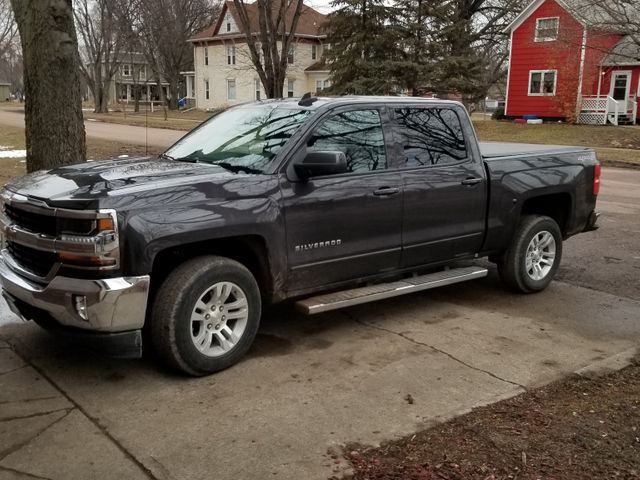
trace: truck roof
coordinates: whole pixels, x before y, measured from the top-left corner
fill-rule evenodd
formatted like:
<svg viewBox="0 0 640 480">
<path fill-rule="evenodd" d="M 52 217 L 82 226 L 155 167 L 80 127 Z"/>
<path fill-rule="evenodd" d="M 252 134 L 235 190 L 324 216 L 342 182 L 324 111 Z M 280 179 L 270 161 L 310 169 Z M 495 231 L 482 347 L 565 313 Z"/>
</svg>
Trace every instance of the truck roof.
<svg viewBox="0 0 640 480">
<path fill-rule="evenodd" d="M 246 103 L 241 106 L 258 105 L 273 104 L 277 107 L 288 107 L 301 106 L 310 110 L 314 110 L 326 106 L 330 106 L 347 105 L 365 103 L 395 103 L 399 104 L 414 103 L 420 103 L 438 105 L 446 104 L 455 105 L 461 105 L 459 102 L 448 100 L 429 98 L 406 96 L 339 96 L 333 97 L 325 96 L 315 97 L 313 96 L 308 99 L 311 101 L 308 105 L 299 105 L 302 99 L 302 97 L 277 99 L 272 99 Z"/>
</svg>

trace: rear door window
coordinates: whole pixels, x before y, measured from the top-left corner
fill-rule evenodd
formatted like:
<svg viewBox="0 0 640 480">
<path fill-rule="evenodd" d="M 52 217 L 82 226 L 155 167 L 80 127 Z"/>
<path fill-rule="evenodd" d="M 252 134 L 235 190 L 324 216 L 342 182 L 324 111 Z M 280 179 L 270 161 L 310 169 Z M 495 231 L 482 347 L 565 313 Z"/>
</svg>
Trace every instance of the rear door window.
<svg viewBox="0 0 640 480">
<path fill-rule="evenodd" d="M 467 159 L 468 155 L 461 122 L 457 114 L 453 109 L 444 107 L 430 107 L 426 108 L 408 107 L 395 109 L 396 130 L 401 144 L 401 167 L 415 167 L 452 164 L 459 163 Z"/>
</svg>

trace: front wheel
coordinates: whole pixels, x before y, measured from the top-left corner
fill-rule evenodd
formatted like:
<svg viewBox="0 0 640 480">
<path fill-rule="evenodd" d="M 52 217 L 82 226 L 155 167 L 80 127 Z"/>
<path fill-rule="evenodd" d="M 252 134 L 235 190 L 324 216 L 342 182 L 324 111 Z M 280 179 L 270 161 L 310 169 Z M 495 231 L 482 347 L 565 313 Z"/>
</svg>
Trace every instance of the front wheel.
<svg viewBox="0 0 640 480">
<path fill-rule="evenodd" d="M 160 357 L 171 367 L 194 376 L 209 374 L 226 368 L 238 362 L 251 346 L 258 329 L 261 313 L 261 299 L 258 285 L 250 271 L 240 263 L 227 258 L 212 256 L 204 256 L 189 260 L 178 267 L 166 279 L 155 296 L 151 319 L 151 340 Z"/>
<path fill-rule="evenodd" d="M 501 280 L 510 289 L 524 293 L 531 293 L 540 291 L 546 288 L 553 279 L 560 263 L 562 254 L 562 236 L 559 226 L 552 218 L 545 216 L 526 216 L 521 221 L 509 247 L 498 263 L 498 269 Z"/>
</svg>

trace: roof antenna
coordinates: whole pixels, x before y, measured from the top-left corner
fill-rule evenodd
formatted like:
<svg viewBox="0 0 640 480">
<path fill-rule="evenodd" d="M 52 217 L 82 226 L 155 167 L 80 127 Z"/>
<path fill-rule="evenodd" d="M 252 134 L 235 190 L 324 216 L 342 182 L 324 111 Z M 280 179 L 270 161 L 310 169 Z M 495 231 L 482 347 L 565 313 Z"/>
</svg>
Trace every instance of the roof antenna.
<svg viewBox="0 0 640 480">
<path fill-rule="evenodd" d="M 306 107 L 310 106 L 319 99 L 316 97 L 312 97 L 310 92 L 308 92 L 303 95 L 301 99 L 298 103 L 299 106 L 303 106 Z"/>
</svg>

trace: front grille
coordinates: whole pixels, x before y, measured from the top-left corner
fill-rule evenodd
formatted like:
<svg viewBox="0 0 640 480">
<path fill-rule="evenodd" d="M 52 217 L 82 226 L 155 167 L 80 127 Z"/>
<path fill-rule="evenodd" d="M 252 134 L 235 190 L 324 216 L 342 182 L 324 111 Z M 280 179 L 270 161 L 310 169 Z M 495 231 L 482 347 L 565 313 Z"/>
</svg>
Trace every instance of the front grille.
<svg viewBox="0 0 640 480">
<path fill-rule="evenodd" d="M 12 222 L 21 227 L 32 232 L 40 233 L 52 236 L 56 236 L 57 232 L 56 219 L 54 216 L 45 215 L 21 209 L 17 206 L 9 204 L 5 204 L 5 214 Z"/>
<path fill-rule="evenodd" d="M 46 277 L 53 267 L 57 259 L 57 255 L 52 252 L 48 252 L 39 250 L 13 242 L 7 241 L 7 248 L 10 254 L 17 263 L 23 268 L 31 273 L 41 277 Z"/>
</svg>

